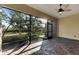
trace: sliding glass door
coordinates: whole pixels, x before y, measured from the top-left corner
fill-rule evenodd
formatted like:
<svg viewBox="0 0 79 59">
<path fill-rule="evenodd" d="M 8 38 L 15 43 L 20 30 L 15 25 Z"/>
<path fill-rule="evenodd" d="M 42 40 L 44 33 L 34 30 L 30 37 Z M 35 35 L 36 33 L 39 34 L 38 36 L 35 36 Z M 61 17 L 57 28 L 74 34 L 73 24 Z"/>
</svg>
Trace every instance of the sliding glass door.
<svg viewBox="0 0 79 59">
<path fill-rule="evenodd" d="M 48 21 L 47 24 L 47 38 L 50 39 L 53 37 L 53 23 L 50 21 Z"/>
</svg>

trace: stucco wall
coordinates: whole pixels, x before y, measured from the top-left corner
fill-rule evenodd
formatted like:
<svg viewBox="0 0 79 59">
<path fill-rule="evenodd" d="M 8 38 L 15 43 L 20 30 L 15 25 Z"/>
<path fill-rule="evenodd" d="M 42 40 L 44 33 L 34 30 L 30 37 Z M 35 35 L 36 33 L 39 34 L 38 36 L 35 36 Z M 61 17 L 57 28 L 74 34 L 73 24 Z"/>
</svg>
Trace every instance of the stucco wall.
<svg viewBox="0 0 79 59">
<path fill-rule="evenodd" d="M 63 37 L 72 39 L 76 39 L 79 40 L 79 14 L 76 14 L 71 16 L 65 17 L 60 19 L 58 23 L 59 23 L 58 27 L 59 25 L 59 35 L 58 33 L 59 37 Z"/>
</svg>

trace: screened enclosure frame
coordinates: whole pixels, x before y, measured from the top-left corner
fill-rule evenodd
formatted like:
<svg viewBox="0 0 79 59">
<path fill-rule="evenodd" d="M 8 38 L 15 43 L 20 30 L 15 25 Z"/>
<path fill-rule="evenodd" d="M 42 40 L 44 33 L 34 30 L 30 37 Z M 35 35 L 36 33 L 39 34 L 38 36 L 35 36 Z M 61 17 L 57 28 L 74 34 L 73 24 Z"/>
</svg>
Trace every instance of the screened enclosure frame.
<svg viewBox="0 0 79 59">
<path fill-rule="evenodd" d="M 31 43 L 31 17 L 32 15 L 26 13 L 18 10 L 13 9 L 8 7 L 3 6 L 0 8 L 3 8 L 15 11 L 21 13 L 23 13 L 30 16 L 29 21 L 29 25 L 28 29 L 29 35 L 28 34 L 29 38 L 29 42 Z M 3 39 L 5 33 L 3 33 L 2 36 Z M 6 31 L 3 32 L 6 32 L 7 31 L 9 27 L 7 27 Z"/>
<path fill-rule="evenodd" d="M 31 22 L 33 15 L 20 11 L 14 9 L 4 6 L 0 7 L 3 8 L 11 10 L 17 12 L 22 13 L 26 15 L 30 15 L 28 16 L 30 17 L 28 21 L 29 21 L 28 33 L 29 39 L 30 44 L 31 43 L 32 37 L 32 36 L 31 29 L 32 31 L 31 27 L 32 23 L 31 24 L 32 20 Z M 42 17 L 34 16 L 36 18 L 40 18 Z M 3 38 L 5 33 L 3 33 L 2 38 Z M 3 32 L 6 32 L 8 28 L 7 27 L 6 31 Z"/>
</svg>

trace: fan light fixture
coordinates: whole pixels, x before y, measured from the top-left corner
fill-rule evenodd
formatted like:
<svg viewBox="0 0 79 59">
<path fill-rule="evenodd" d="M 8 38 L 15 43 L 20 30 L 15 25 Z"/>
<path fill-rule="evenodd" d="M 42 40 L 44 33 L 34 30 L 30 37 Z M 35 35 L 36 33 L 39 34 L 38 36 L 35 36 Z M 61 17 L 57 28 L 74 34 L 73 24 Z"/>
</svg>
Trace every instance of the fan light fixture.
<svg viewBox="0 0 79 59">
<path fill-rule="evenodd" d="M 72 9 L 68 9 L 69 4 L 65 5 L 61 4 L 59 4 L 59 9 L 54 9 L 58 11 L 56 12 L 60 15 L 64 14 L 62 13 L 68 11 L 72 11 Z"/>
<path fill-rule="evenodd" d="M 61 16 L 64 10 L 61 8 L 58 10 L 58 12 Z"/>
<path fill-rule="evenodd" d="M 61 8 L 62 4 L 60 4 L 60 10 L 59 8 L 58 12 L 61 16 L 64 10 Z"/>
</svg>

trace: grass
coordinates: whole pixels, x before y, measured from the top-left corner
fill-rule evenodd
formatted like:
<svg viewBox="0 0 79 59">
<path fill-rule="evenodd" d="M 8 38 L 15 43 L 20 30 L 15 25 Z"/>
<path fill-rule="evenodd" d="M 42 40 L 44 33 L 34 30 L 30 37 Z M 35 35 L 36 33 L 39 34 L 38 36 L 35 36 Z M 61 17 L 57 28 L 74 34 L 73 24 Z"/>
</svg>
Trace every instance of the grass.
<svg viewBox="0 0 79 59">
<path fill-rule="evenodd" d="M 9 32 L 5 34 L 2 40 L 3 44 L 4 43 L 15 41 L 22 40 L 27 40 L 28 38 L 29 37 L 27 32 L 25 33 L 26 32 L 18 33 L 13 33 Z M 33 32 L 31 38 L 32 36 L 32 40 L 37 39 L 38 39 L 40 35 L 43 35 L 43 33 L 37 32 L 34 33 Z"/>
<path fill-rule="evenodd" d="M 5 34 L 2 40 L 3 43 L 15 41 L 20 40 L 26 40 L 28 36 L 27 33 L 21 33 L 23 34 L 15 33 L 16 34 L 12 33 L 14 34 L 8 33 L 6 34 Z"/>
</svg>

